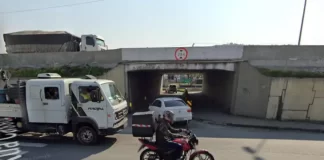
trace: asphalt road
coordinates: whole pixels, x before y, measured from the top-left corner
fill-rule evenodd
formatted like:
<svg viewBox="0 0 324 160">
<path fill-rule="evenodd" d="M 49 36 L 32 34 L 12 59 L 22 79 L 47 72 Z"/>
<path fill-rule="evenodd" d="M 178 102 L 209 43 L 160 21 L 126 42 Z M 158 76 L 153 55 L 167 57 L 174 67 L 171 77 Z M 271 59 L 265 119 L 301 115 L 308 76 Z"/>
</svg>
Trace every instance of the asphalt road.
<svg viewBox="0 0 324 160">
<path fill-rule="evenodd" d="M 275 131 L 257 129 L 216 126 L 211 125 L 200 122 L 191 122 L 190 128 L 198 135 L 200 142 L 200 148 L 208 149 L 213 154 L 217 160 L 258 160 L 282 160 L 322 160 L 324 157 L 324 134 L 308 133 L 303 132 Z M 111 137 L 106 137 L 105 141 L 97 146 L 82 146 L 75 143 L 70 136 L 62 138 L 53 136 L 45 137 L 30 137 L 26 136 L 17 138 L 19 140 L 21 148 L 26 154 L 24 154 L 22 160 L 78 160 L 82 159 L 97 160 L 103 160 L 112 159 L 125 160 L 140 159 L 137 150 L 140 145 L 137 139 L 132 137 L 130 127 L 119 134 Z"/>
</svg>

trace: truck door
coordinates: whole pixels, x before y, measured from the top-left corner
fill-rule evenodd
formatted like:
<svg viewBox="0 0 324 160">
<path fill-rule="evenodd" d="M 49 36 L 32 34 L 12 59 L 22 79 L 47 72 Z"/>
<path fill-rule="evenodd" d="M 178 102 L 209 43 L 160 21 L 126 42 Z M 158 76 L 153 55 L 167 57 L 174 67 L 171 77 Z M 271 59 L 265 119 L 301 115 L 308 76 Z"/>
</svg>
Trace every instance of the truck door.
<svg viewBox="0 0 324 160">
<path fill-rule="evenodd" d="M 84 35 L 82 38 L 81 45 L 81 51 L 97 51 L 96 46 L 96 42 L 94 38 L 95 37 L 89 36 Z"/>
<path fill-rule="evenodd" d="M 45 114 L 43 105 L 42 100 L 44 99 L 42 95 L 43 90 L 43 86 L 39 85 L 30 85 L 27 91 L 26 92 L 27 106 L 28 112 L 28 116 L 29 122 L 34 123 L 45 123 Z"/>
<path fill-rule="evenodd" d="M 67 121 L 66 107 L 64 105 L 62 100 L 65 98 L 64 92 L 62 91 L 62 87 L 59 85 L 46 85 L 48 86 L 44 86 L 43 92 L 44 94 L 44 98 L 42 102 L 44 109 L 45 115 L 45 119 L 46 123 L 66 123 Z"/>
<path fill-rule="evenodd" d="M 80 111 L 80 109 L 83 110 L 84 114 L 86 114 L 82 116 L 87 116 L 95 120 L 98 125 L 99 128 L 107 128 L 108 124 L 107 118 L 108 120 L 107 109 L 107 100 L 103 99 L 105 100 L 98 102 L 92 102 L 90 97 L 87 98 L 90 94 L 89 86 L 95 87 L 97 85 L 95 84 L 88 84 L 90 85 L 82 84 L 72 83 L 72 90 L 74 94 L 75 94 L 78 101 L 77 110 Z M 78 113 L 80 114 L 82 115 L 82 113 Z"/>
</svg>

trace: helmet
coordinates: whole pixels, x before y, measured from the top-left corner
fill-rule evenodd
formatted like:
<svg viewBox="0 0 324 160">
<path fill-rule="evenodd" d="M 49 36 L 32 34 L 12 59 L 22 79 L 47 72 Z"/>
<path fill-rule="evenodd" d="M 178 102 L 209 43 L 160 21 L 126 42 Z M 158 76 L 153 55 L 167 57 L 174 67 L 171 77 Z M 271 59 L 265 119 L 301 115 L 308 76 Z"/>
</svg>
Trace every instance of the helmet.
<svg viewBox="0 0 324 160">
<path fill-rule="evenodd" d="M 166 110 L 165 112 L 164 110 L 163 117 L 163 118 L 169 122 L 169 123 L 173 123 L 174 117 L 174 113 L 172 111 Z"/>
</svg>

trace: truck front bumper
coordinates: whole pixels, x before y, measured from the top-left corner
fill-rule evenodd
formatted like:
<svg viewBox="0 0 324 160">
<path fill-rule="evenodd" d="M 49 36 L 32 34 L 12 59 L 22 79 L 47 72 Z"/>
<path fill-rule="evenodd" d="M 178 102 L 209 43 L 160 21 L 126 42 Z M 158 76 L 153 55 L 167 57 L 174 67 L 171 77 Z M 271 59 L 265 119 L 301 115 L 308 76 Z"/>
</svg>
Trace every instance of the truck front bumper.
<svg viewBox="0 0 324 160">
<path fill-rule="evenodd" d="M 128 119 L 126 116 L 123 120 L 116 124 L 111 128 L 103 129 L 99 129 L 99 135 L 113 135 L 123 130 L 123 129 L 127 128 L 128 123 Z"/>
</svg>

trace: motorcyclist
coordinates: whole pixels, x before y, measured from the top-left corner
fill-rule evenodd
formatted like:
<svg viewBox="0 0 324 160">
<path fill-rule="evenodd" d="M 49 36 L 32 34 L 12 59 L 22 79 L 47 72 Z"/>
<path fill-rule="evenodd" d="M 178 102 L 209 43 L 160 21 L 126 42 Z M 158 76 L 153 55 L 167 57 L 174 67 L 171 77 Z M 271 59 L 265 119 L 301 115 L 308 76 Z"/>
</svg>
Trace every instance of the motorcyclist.
<svg viewBox="0 0 324 160">
<path fill-rule="evenodd" d="M 183 96 L 184 101 L 188 104 L 189 107 L 192 107 L 192 102 L 190 96 L 188 92 L 188 90 L 186 87 L 185 90 L 182 96 Z"/>
<path fill-rule="evenodd" d="M 163 116 L 160 120 L 159 118 L 158 125 L 156 131 L 156 142 L 159 147 L 168 151 L 175 149 L 175 150 L 172 155 L 173 159 L 180 159 L 182 154 L 183 150 L 181 145 L 172 141 L 175 138 L 184 138 L 184 136 L 179 134 L 179 133 L 184 132 L 189 132 L 185 129 L 176 129 L 171 126 L 172 122 L 173 123 L 174 114 L 172 111 L 168 111 L 168 110 L 163 113 Z"/>
</svg>

